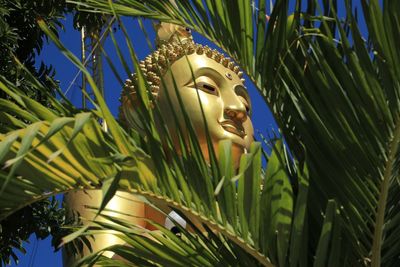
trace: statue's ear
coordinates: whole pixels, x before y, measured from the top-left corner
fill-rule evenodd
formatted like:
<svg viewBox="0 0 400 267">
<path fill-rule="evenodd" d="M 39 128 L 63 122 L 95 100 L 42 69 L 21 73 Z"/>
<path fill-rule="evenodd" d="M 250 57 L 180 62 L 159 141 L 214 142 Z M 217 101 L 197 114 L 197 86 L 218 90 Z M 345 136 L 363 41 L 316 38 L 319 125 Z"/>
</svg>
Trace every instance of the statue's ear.
<svg viewBox="0 0 400 267">
<path fill-rule="evenodd" d="M 131 79 L 126 79 L 120 98 L 119 119 L 123 126 L 127 128 L 132 128 L 140 133 L 144 133 L 144 129 L 140 117 L 138 113 L 143 106 L 141 103 L 137 90 L 137 78 L 136 74 L 132 74 Z M 153 79 L 149 79 L 149 73 L 148 71 L 146 81 L 149 83 L 147 88 L 151 93 L 150 103 L 149 108 L 153 109 L 155 105 L 154 101 L 157 99 L 159 91 L 159 87 L 154 81 L 159 77 L 154 77 Z"/>
</svg>

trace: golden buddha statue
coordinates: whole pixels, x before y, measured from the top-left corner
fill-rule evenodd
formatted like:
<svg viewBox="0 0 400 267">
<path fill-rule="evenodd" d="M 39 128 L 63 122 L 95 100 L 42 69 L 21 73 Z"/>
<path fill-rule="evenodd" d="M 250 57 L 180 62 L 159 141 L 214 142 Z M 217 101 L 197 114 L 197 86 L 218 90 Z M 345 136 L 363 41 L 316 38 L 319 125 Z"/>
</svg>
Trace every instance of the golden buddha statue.
<svg viewBox="0 0 400 267">
<path fill-rule="evenodd" d="M 179 142 L 175 119 L 173 113 L 177 115 L 178 125 L 185 131 L 183 114 L 175 88 L 174 82 L 197 136 L 205 159 L 209 159 L 206 134 L 206 125 L 215 151 L 218 151 L 218 142 L 227 139 L 232 140 L 232 151 L 234 166 L 238 168 L 241 155 L 247 151 L 253 141 L 253 127 L 249 116 L 251 112 L 251 103 L 246 89 L 243 84 L 242 73 L 232 61 L 219 52 L 208 47 L 193 42 L 190 31 L 182 27 L 167 23 L 160 23 L 157 28 L 157 50 L 140 62 L 140 67 L 147 80 L 155 103 L 162 112 L 162 120 L 155 117 L 155 121 L 163 121 L 170 134 L 175 148 L 179 149 Z M 140 217 L 147 218 L 169 227 L 174 224 L 168 218 L 145 203 L 143 198 L 128 193 L 118 192 L 108 205 L 107 209 L 134 215 L 135 219 L 114 213 L 114 215 L 128 219 L 137 225 L 152 230 L 149 224 Z M 129 127 L 141 131 L 140 123 L 137 112 L 137 93 L 135 89 L 136 75 L 134 74 L 126 82 L 121 96 L 120 118 Z M 93 212 L 85 206 L 100 206 L 101 200 L 101 190 L 92 190 L 85 192 L 78 191 L 66 195 L 65 202 L 68 210 L 78 212 L 83 217 L 87 219 L 93 218 Z M 97 235 L 91 247 L 95 251 L 111 245 L 124 243 L 111 234 Z M 64 266 L 68 266 L 76 260 L 70 255 L 64 258 Z M 174 221 L 180 221 L 177 216 Z M 88 254 L 87 250 L 82 254 Z M 173 217 L 177 215 L 172 213 Z"/>
<path fill-rule="evenodd" d="M 174 79 L 186 112 L 189 116 L 200 143 L 205 159 L 209 158 L 207 146 L 205 124 L 201 108 L 203 109 L 209 132 L 215 151 L 217 151 L 218 142 L 225 139 L 232 139 L 235 166 L 238 166 L 240 157 L 250 146 L 253 139 L 253 128 L 249 115 L 251 111 L 251 102 L 244 84 L 243 74 L 233 62 L 217 51 L 205 46 L 193 42 L 188 32 L 182 27 L 165 23 L 161 23 L 158 28 L 158 40 L 159 48 L 139 64 L 148 82 L 154 98 L 162 113 L 163 119 L 172 137 L 178 136 L 173 111 L 178 115 L 178 124 L 183 128 L 185 124 L 175 89 Z M 140 123 L 137 117 L 135 107 L 136 92 L 134 86 L 135 75 L 132 75 L 132 80 L 127 80 L 122 96 L 121 117 L 130 126 L 140 128 Z M 175 147 L 179 147 L 178 140 L 174 140 Z M 160 74 L 166 87 L 162 85 Z M 168 95 L 171 100 L 172 108 L 168 100 Z"/>
</svg>

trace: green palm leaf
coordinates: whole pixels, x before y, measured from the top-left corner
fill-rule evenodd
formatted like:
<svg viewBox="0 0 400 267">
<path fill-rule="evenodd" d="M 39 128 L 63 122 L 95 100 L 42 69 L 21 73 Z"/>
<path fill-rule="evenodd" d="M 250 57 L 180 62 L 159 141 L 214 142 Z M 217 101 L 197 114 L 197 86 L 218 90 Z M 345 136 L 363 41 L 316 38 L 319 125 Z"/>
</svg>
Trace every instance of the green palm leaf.
<svg viewBox="0 0 400 267">
<path fill-rule="evenodd" d="M 18 123 L 3 120 L 15 129 L 1 136 L 2 154 L 1 162 L 5 164 L 7 175 L 2 176 L 4 190 L 1 195 L 1 204 L 2 216 L 6 216 L 13 211 L 31 202 L 50 195 L 77 189 L 86 189 L 103 188 L 104 198 L 100 208 L 104 208 L 118 187 L 142 195 L 161 207 L 169 206 L 181 212 L 191 220 L 202 223 L 202 229 L 210 229 L 225 234 L 218 239 L 221 244 L 228 242 L 225 238 L 242 253 L 264 265 L 269 265 L 269 261 L 256 249 L 261 247 L 258 239 L 261 229 L 261 219 L 259 209 L 259 198 L 253 196 L 261 195 L 261 151 L 259 145 L 254 144 L 249 154 L 244 156 L 240 172 L 233 182 L 228 176 L 226 184 L 217 190 L 217 183 L 213 183 L 215 173 L 208 170 L 197 143 L 195 133 L 191 130 L 191 150 L 197 153 L 187 153 L 182 157 L 175 154 L 172 160 L 167 160 L 158 142 L 157 133 L 151 130 L 153 121 L 149 120 L 148 137 L 155 143 L 147 143 L 150 147 L 148 155 L 135 145 L 135 141 L 117 124 L 118 129 L 108 133 L 96 122 L 100 118 L 109 123 L 108 107 L 100 105 L 92 113 L 83 113 L 70 107 L 69 117 L 64 117 L 66 109 L 52 110 L 41 105 L 35 101 L 28 99 L 14 85 L 4 81 L 2 89 L 16 100 L 23 115 L 29 109 L 32 122 Z M 220 161 L 229 163 L 231 143 L 226 143 L 226 156 Z M 73 62 L 78 62 L 60 43 L 56 42 L 59 47 Z M 224 195 L 230 202 L 218 203 L 219 194 Z M 125 150 L 130 152 L 126 156 L 120 149 L 122 143 L 125 143 Z M 14 192 L 19 192 L 12 203 L 8 201 Z M 240 209 L 228 210 L 233 201 Z M 116 142 L 121 134 L 126 140 Z M 221 217 L 229 217 L 231 221 L 223 221 Z M 228 211 L 222 216 L 219 211 L 223 209 Z M 234 186 L 235 180 L 239 180 L 239 187 Z M 245 221 L 251 226 L 244 230 Z M 157 181 L 151 180 L 152 176 L 157 176 Z M 235 220 L 240 216 L 243 223 Z M 179 190 L 185 190 L 185 194 L 181 195 Z M 163 259 L 171 257 L 164 253 Z M 147 242 L 145 236 L 141 242 Z M 213 160 L 212 165 L 218 164 Z M 249 207 L 252 214 L 248 214 Z M 252 182 L 249 188 L 248 181 Z"/>
<path fill-rule="evenodd" d="M 123 15 L 143 16 L 168 21 L 179 22 L 205 35 L 232 56 L 248 73 L 271 108 L 292 150 L 298 158 L 303 159 L 304 155 L 300 140 L 306 149 L 311 178 L 310 199 L 316 201 L 310 211 L 313 219 L 311 223 L 321 230 L 322 218 L 318 215 L 325 207 L 329 198 L 337 198 L 344 222 L 342 245 L 351 242 L 351 249 L 340 253 L 348 262 L 362 262 L 372 256 L 373 264 L 380 265 L 379 255 L 386 252 L 384 240 L 397 247 L 384 229 L 384 223 L 390 223 L 394 215 L 390 210 L 397 207 L 397 191 L 393 176 L 398 171 L 392 167 L 395 163 L 397 147 L 396 128 L 398 114 L 399 54 L 396 45 L 399 38 L 399 4 L 395 1 L 383 1 L 383 9 L 377 1 L 361 1 L 371 45 L 365 42 L 358 27 L 349 2 L 345 4 L 347 18 L 345 24 L 338 19 L 335 12 L 337 8 L 336 1 L 323 1 L 324 16 L 315 13 L 319 4 L 315 1 L 309 1 L 304 13 L 295 12 L 293 26 L 287 29 L 297 29 L 297 34 L 286 30 L 288 7 L 288 1 L 277 1 L 267 27 L 262 17 L 265 13 L 265 1 L 259 1 L 259 12 L 252 13 L 249 8 L 250 1 L 243 5 L 224 1 L 218 3 L 194 1 L 177 1 L 177 9 L 168 3 L 149 1 L 144 4 L 137 2 L 119 2 L 113 5 L 117 13 Z M 87 1 L 87 6 L 95 7 L 107 13 L 106 1 Z M 251 17 L 254 23 L 246 22 Z M 300 2 L 296 5 L 300 11 Z M 340 40 L 336 44 L 334 38 Z"/>
<path fill-rule="evenodd" d="M 249 155 L 243 157 L 239 174 L 234 177 L 229 161 L 229 144 L 221 145 L 222 160 L 211 164 L 212 175 L 201 156 L 189 154 L 182 159 L 175 155 L 171 165 L 165 158 L 158 147 L 158 135 L 152 126 L 152 114 L 143 113 L 148 119 L 147 133 L 151 141 L 145 145 L 145 153 L 113 118 L 100 94 L 96 92 L 98 109 L 88 114 L 82 113 L 67 105 L 60 105 L 54 100 L 55 112 L 25 98 L 15 86 L 3 80 L 0 88 L 14 99 L 15 104 L 0 102 L 7 110 L 0 118 L 7 133 L 0 135 L 0 162 L 10 165 L 1 174 L 3 191 L 0 197 L 0 210 L 4 217 L 12 210 L 44 196 L 44 192 L 66 191 L 79 187 L 91 188 L 108 179 L 104 186 L 105 196 L 111 196 L 118 181 L 122 188 L 144 195 L 157 206 L 169 205 L 181 212 L 190 220 L 199 221 L 206 227 L 224 235 L 206 244 L 209 250 L 214 242 L 230 243 L 266 265 L 265 255 L 277 265 L 306 266 L 312 261 L 316 266 L 359 265 L 371 261 L 374 266 L 398 264 L 399 241 L 395 237 L 399 230 L 398 172 L 399 114 L 400 55 L 397 46 L 400 39 L 400 9 L 398 1 L 385 0 L 382 9 L 377 0 L 361 1 L 367 27 L 369 43 L 363 38 L 350 4 L 346 2 L 346 21 L 341 21 L 336 14 L 336 1 L 323 1 L 323 14 L 316 14 L 317 1 L 308 1 L 306 9 L 302 9 L 298 0 L 292 17 L 288 17 L 289 1 L 276 1 L 270 20 L 266 22 L 266 2 L 259 0 L 257 12 L 252 9 L 250 1 L 177 1 L 177 7 L 166 1 L 126 1 L 89 0 L 79 3 L 80 9 L 118 15 L 140 16 L 185 25 L 204 35 L 223 49 L 243 67 L 271 109 L 293 154 L 300 162 L 293 167 L 287 161 L 279 142 L 270 158 L 264 181 L 259 176 L 260 154 L 256 144 Z M 90 77 L 77 60 L 48 32 L 65 54 Z M 99 117 L 114 128 L 110 133 L 104 132 L 96 122 Z M 147 103 L 146 84 L 141 82 L 142 102 Z M 129 253 L 132 261 L 139 260 L 137 251 Z M 125 255 L 130 251 L 123 247 L 114 249 Z M 164 253 L 158 249 L 162 261 L 171 257 Z M 125 177 L 116 176 L 122 169 L 129 174 Z M 37 171 L 34 175 L 22 171 L 27 168 Z M 132 61 L 137 65 L 135 54 L 130 48 Z M 232 179 L 238 179 L 238 187 L 232 185 Z M 156 177 L 156 181 L 147 179 L 148 175 Z M 9 203 L 11 196 L 18 201 Z M 46 163 L 52 154 L 55 159 Z M 257 183 L 265 184 L 262 190 Z M 104 264 L 111 263 L 102 257 Z"/>
</svg>

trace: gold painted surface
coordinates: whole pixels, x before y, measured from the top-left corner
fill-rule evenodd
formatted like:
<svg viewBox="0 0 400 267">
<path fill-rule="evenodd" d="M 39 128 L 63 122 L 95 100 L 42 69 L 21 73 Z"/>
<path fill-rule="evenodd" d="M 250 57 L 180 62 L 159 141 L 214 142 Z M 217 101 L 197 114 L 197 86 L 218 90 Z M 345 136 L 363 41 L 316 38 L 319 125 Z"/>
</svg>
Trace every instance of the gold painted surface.
<svg viewBox="0 0 400 267">
<path fill-rule="evenodd" d="M 179 148 L 178 135 L 173 113 L 177 114 L 180 127 L 186 133 L 183 115 L 175 89 L 173 79 L 175 80 L 179 94 L 183 101 L 185 110 L 192 122 L 205 158 L 210 159 L 207 147 L 205 122 L 201 111 L 202 107 L 214 149 L 218 152 L 218 142 L 227 139 L 232 140 L 233 161 L 236 169 L 239 165 L 240 156 L 248 150 L 253 140 L 253 126 L 250 118 L 251 104 L 247 91 L 243 84 L 242 73 L 231 61 L 218 52 L 193 42 L 189 33 L 185 28 L 173 25 L 163 24 L 158 27 L 158 42 L 160 49 L 141 62 L 141 67 L 146 76 L 156 102 L 162 112 L 162 120 L 165 122 L 173 140 L 175 147 Z M 164 226 L 165 216 L 144 204 L 139 198 L 129 194 L 119 192 L 116 193 L 134 201 L 131 201 L 115 196 L 106 208 L 154 220 Z M 131 76 L 131 80 L 127 80 L 121 99 L 120 117 L 128 126 L 137 129 L 140 133 L 140 123 L 137 118 L 136 105 L 135 76 Z M 70 210 L 78 211 L 83 218 L 93 218 L 93 214 L 85 206 L 100 206 L 101 200 L 101 190 L 92 190 L 87 193 L 81 192 L 76 192 L 66 195 L 65 202 Z M 94 251 L 105 247 L 123 242 L 110 235 L 96 236 L 96 240 L 92 244 Z M 141 219 L 128 217 L 134 224 L 153 230 Z M 63 266 L 68 266 L 77 260 L 71 255 L 66 255 Z M 171 97 L 172 105 L 169 104 L 167 95 Z M 84 255 L 88 255 L 88 251 L 84 251 Z M 156 73 L 162 73 L 160 78 Z M 160 122 L 161 118 L 155 118 Z M 163 79 L 165 87 L 161 81 Z"/>
<path fill-rule="evenodd" d="M 106 207 L 106 210 L 112 210 L 113 212 L 109 211 L 105 211 L 102 213 L 117 217 L 125 220 L 129 220 L 136 225 L 140 227 L 146 227 L 146 223 L 142 218 L 146 218 L 146 209 L 142 198 L 125 192 L 118 192 L 110 201 Z M 82 223 L 95 217 L 95 211 L 89 207 L 99 207 L 102 199 L 102 190 L 88 190 L 86 191 L 78 191 L 65 194 L 64 199 L 64 203 L 68 216 L 73 216 L 73 213 L 78 213 L 82 219 Z M 114 244 L 123 244 L 124 242 L 111 234 L 102 234 L 100 235 L 96 235 L 94 240 L 90 239 L 93 251 L 97 251 Z M 63 258 L 64 266 L 72 266 L 73 264 L 79 257 L 75 257 L 64 250 L 63 253 Z M 83 251 L 83 255 L 87 255 L 91 252 L 85 247 Z M 117 213 L 120 212 L 136 216 L 139 218 L 136 218 Z M 108 252 L 104 255 L 112 257 L 113 253 Z M 95 220 L 106 221 L 104 218 L 98 218 Z"/>
<path fill-rule="evenodd" d="M 250 99 L 244 86 L 240 78 L 231 70 L 205 55 L 192 54 L 179 60 L 172 64 L 171 69 L 163 77 L 168 89 L 166 89 L 161 86 L 157 101 L 171 135 L 174 139 L 175 147 L 179 147 L 177 131 L 174 120 L 173 114 L 173 110 L 177 111 L 179 124 L 184 128 L 184 120 L 173 85 L 173 76 L 177 85 L 179 93 L 183 101 L 185 110 L 190 118 L 206 159 L 210 159 L 207 147 L 206 132 L 205 123 L 201 109 L 202 106 L 210 135 L 215 151 L 218 151 L 218 142 L 227 139 L 231 140 L 233 144 L 233 158 L 236 168 L 239 164 L 240 156 L 249 148 L 253 138 L 253 127 L 249 115 L 251 108 Z M 173 109 L 170 106 L 167 99 L 167 93 L 171 97 Z M 194 81 L 190 66 L 191 65 L 194 77 Z"/>
<path fill-rule="evenodd" d="M 191 31 L 187 28 L 169 23 L 161 22 L 156 27 L 157 35 L 156 39 L 156 43 L 157 47 L 159 47 L 163 44 L 167 44 L 172 42 L 183 43 L 187 41 L 192 40 Z"/>
<path fill-rule="evenodd" d="M 162 118 L 155 117 L 157 124 L 160 128 L 165 123 L 173 140 L 175 147 L 179 149 L 178 136 L 174 113 L 177 114 L 177 121 L 179 128 L 183 130 L 183 137 L 187 136 L 183 114 L 179 103 L 174 84 L 174 79 L 185 110 L 188 115 L 197 134 L 202 151 L 206 158 L 209 159 L 206 137 L 206 124 L 214 147 L 217 152 L 219 141 L 228 139 L 232 141 L 233 159 L 236 168 L 238 167 L 241 154 L 245 153 L 253 140 L 253 127 L 249 116 L 251 112 L 251 103 L 242 78 L 243 74 L 233 62 L 217 51 L 195 43 L 190 39 L 185 39 L 186 43 L 174 42 L 162 45 L 159 49 L 140 62 L 140 67 L 144 74 L 154 99 L 153 106 L 158 104 Z M 141 132 L 142 128 L 138 115 L 139 103 L 136 88 L 136 74 L 126 81 L 121 98 L 120 117 L 125 124 Z M 204 112 L 205 120 L 203 119 L 202 108 Z M 171 105 L 168 99 L 168 95 L 171 99 Z"/>
</svg>

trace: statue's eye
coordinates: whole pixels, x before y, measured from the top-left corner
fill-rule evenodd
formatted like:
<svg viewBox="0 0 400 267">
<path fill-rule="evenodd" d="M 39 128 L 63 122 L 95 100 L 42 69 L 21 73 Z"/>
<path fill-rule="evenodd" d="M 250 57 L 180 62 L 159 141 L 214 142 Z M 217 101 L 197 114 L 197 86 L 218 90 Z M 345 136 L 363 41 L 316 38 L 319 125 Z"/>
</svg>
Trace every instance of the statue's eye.
<svg viewBox="0 0 400 267">
<path fill-rule="evenodd" d="M 218 87 L 216 83 L 210 78 L 206 76 L 201 76 L 196 79 L 196 82 L 191 83 L 189 86 L 193 88 L 196 88 L 205 92 L 209 94 L 216 95 L 218 95 Z"/>
<path fill-rule="evenodd" d="M 204 91 L 214 94 L 217 94 L 217 88 L 212 85 L 206 83 L 200 82 L 200 84 L 198 84 L 198 87 Z"/>
</svg>

